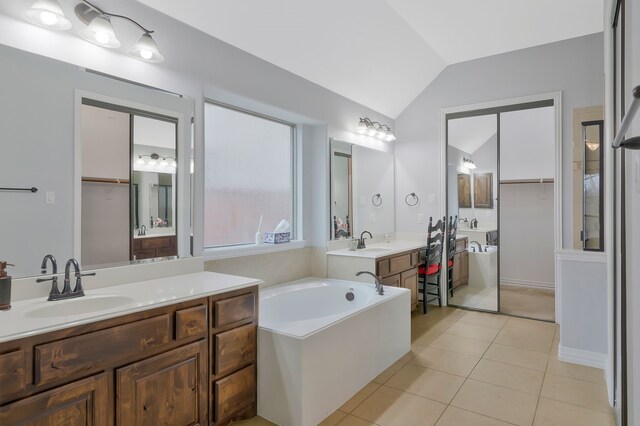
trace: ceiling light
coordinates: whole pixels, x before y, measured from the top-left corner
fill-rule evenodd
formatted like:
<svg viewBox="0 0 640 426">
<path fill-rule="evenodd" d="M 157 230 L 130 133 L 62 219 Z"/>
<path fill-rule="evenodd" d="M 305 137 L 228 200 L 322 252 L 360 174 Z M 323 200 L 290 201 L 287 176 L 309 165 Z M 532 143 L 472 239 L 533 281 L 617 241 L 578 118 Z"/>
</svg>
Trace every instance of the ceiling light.
<svg viewBox="0 0 640 426">
<path fill-rule="evenodd" d="M 137 42 L 128 52 L 129 55 L 137 59 L 149 62 L 162 62 L 164 59 L 163 55 L 159 52 L 157 45 L 149 33 L 144 33 Z"/>
<path fill-rule="evenodd" d="M 465 167 L 469 169 L 476 169 L 477 167 L 475 164 L 471 159 L 463 158 L 463 167 Z"/>
<path fill-rule="evenodd" d="M 117 48 L 121 46 L 121 42 L 117 38 L 114 30 L 109 19 L 105 16 L 96 16 L 90 23 L 87 28 L 83 29 L 80 34 L 85 40 L 103 47 L 112 48 Z"/>
<path fill-rule="evenodd" d="M 46 28 L 56 30 L 65 30 L 71 28 L 71 23 L 64 14 L 60 6 L 56 0 L 36 0 L 29 9 L 25 11 L 25 18 L 31 23 Z"/>
</svg>

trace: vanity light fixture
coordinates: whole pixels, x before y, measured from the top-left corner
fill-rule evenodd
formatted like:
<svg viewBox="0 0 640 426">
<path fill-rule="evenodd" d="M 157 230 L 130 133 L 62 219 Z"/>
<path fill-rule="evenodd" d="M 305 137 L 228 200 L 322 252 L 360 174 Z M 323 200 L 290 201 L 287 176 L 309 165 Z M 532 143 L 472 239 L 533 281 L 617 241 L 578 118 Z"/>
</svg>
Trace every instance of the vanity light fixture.
<svg viewBox="0 0 640 426">
<path fill-rule="evenodd" d="M 128 50 L 128 54 L 134 58 L 149 62 L 162 62 L 164 59 L 151 35 L 154 31 L 149 30 L 144 27 L 134 20 L 124 15 L 119 15 L 107 12 L 86 0 L 83 0 L 81 3 L 77 4 L 74 10 L 77 17 L 83 22 L 89 26 L 80 32 L 80 35 L 88 41 L 101 46 L 111 48 L 116 48 L 122 46 L 116 35 L 110 20 L 112 18 L 118 18 L 126 20 L 132 23 L 144 32 L 134 45 Z"/>
<path fill-rule="evenodd" d="M 466 158 L 463 158 L 463 166 L 469 169 L 476 169 L 477 167 L 474 162 L 470 159 Z"/>
<path fill-rule="evenodd" d="M 380 139 L 386 141 L 390 142 L 396 140 L 396 138 L 393 134 L 390 127 L 387 125 L 381 124 L 378 122 L 374 122 L 367 118 L 360 118 L 360 120 L 356 127 L 356 132 Z"/>
<path fill-rule="evenodd" d="M 177 167 L 177 163 L 175 158 L 170 156 L 166 157 L 161 157 L 158 153 L 153 153 L 149 155 L 143 154 L 139 155 L 136 161 L 136 165 L 143 166 L 150 166 L 152 167 L 157 165 L 161 167 L 170 167 L 175 168 Z M 143 157 L 148 157 L 149 159 L 147 162 Z"/>
<path fill-rule="evenodd" d="M 68 18 L 65 16 L 57 0 L 35 0 L 30 8 L 24 12 L 25 18 L 31 23 L 48 29 L 57 30 L 68 30 L 72 25 Z"/>
</svg>

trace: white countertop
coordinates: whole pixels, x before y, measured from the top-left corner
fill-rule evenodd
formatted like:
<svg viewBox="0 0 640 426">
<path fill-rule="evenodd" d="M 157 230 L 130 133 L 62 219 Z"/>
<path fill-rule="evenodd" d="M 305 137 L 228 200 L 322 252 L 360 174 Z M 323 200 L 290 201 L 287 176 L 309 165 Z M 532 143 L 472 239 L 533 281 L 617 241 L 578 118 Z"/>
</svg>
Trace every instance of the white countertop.
<svg viewBox="0 0 640 426">
<path fill-rule="evenodd" d="M 263 281 L 257 279 L 210 272 L 198 272 L 188 274 L 156 279 L 86 291 L 86 296 L 62 301 L 48 301 L 44 298 L 31 299 L 13 302 L 10 311 L 0 311 L 0 342 L 14 340 L 65 328 L 112 318 L 132 313 L 244 288 L 260 284 Z M 93 309 L 89 312 L 61 315 L 46 316 L 41 313 L 51 308 L 57 309 L 80 303 L 99 305 L 101 300 L 126 301 L 117 307 Z M 62 281 L 58 286 L 62 288 Z"/>
<path fill-rule="evenodd" d="M 388 243 L 380 243 L 368 245 L 367 248 L 353 251 L 348 249 L 342 249 L 329 251 L 325 254 L 335 256 L 343 256 L 365 258 L 375 259 L 400 253 L 406 251 L 418 249 L 426 246 L 426 241 L 395 240 Z"/>
</svg>

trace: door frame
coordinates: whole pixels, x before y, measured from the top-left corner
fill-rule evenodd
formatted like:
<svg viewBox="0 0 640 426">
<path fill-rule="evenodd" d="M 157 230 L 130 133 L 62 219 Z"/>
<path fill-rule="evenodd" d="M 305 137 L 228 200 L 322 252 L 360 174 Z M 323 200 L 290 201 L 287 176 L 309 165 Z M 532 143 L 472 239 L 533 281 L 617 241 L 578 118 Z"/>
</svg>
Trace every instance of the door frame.
<svg viewBox="0 0 640 426">
<path fill-rule="evenodd" d="M 554 189 L 554 249 L 556 253 L 562 249 L 563 235 L 563 227 L 562 223 L 563 213 L 562 198 L 563 176 L 563 167 L 562 108 L 562 91 L 557 91 L 525 96 L 478 103 L 440 109 L 440 147 L 441 157 L 440 164 L 443 171 L 441 182 L 441 192 L 443 201 L 440 206 L 440 216 L 447 216 L 448 198 L 447 131 L 447 115 L 485 109 L 502 108 L 520 104 L 552 100 L 555 112 L 555 166 Z M 447 286 L 448 276 L 448 268 L 443 268 L 443 277 L 440 292 L 444 296 L 443 301 L 445 306 L 449 306 Z M 561 306 L 559 292 L 556 291 L 555 300 L 555 322 L 559 319 Z M 554 270 L 555 286 L 559 281 L 557 266 Z"/>
</svg>

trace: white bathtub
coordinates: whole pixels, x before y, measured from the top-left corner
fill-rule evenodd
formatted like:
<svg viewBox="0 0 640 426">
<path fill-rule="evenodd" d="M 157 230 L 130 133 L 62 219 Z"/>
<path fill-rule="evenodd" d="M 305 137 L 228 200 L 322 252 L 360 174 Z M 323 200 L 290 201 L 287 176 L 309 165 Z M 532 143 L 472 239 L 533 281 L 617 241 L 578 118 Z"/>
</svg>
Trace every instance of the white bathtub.
<svg viewBox="0 0 640 426">
<path fill-rule="evenodd" d="M 385 296 L 377 295 L 372 284 L 330 279 L 309 278 L 260 290 L 258 345 L 258 414 L 281 426 L 314 426 L 338 408 L 360 389 L 410 350 L 410 293 L 407 288 L 385 287 Z M 355 296 L 353 301 L 348 301 L 344 295 L 351 291 Z"/>
<path fill-rule="evenodd" d="M 478 287 L 486 287 L 493 288 L 497 286 L 497 273 L 498 251 L 498 246 L 494 246 L 482 245 L 481 251 L 477 251 L 477 244 L 472 246 L 470 245 L 467 249 L 469 253 L 468 261 L 469 269 L 469 286 Z"/>
</svg>

